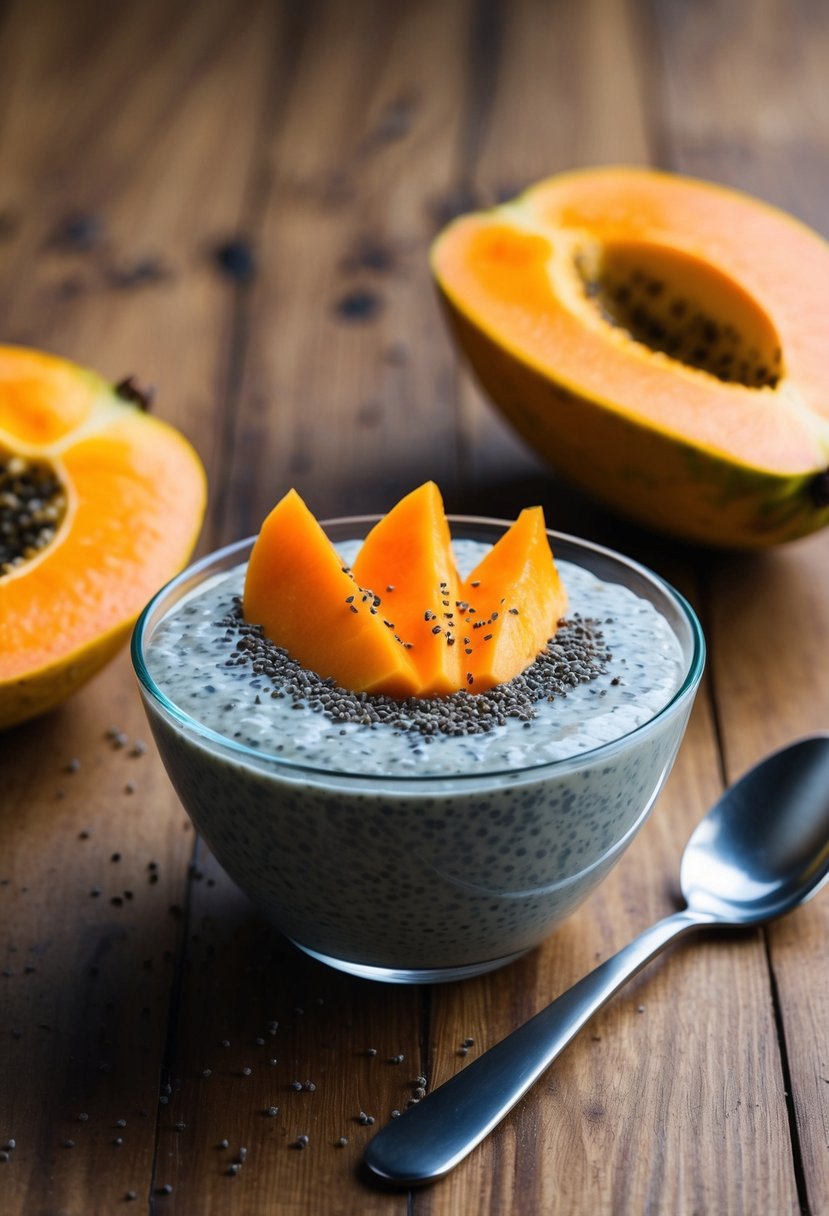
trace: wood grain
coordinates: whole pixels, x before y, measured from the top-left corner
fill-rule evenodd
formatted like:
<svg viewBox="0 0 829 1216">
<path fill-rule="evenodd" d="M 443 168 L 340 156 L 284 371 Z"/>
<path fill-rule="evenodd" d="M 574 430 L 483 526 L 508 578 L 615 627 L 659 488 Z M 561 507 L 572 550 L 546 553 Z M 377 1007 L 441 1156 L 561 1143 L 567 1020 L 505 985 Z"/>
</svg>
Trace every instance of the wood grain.
<svg viewBox="0 0 829 1216">
<path fill-rule="evenodd" d="M 678 903 L 678 857 L 693 826 L 723 787 L 766 751 L 829 721 L 819 661 L 829 639 L 827 540 L 821 536 L 762 557 L 715 556 L 644 533 L 576 493 L 510 434 L 458 364 L 428 276 L 427 246 L 439 226 L 462 208 L 498 201 L 559 168 L 608 161 L 651 162 L 747 187 L 829 232 L 825 77 L 829 21 L 821 4 L 595 0 L 459 0 L 458 4 L 247 0 L 106 5 L 100 0 L 9 0 L 0 22 L 0 302 L 3 339 L 43 345 L 119 377 L 130 371 L 159 386 L 158 411 L 192 437 L 207 464 L 213 493 L 202 548 L 252 532 L 279 492 L 295 484 L 321 515 L 381 510 L 417 482 L 434 476 L 452 509 L 506 515 L 539 500 L 555 525 L 631 552 L 677 584 L 700 610 L 709 640 L 709 669 L 677 765 L 650 821 L 605 884 L 545 945 L 505 971 L 446 988 L 398 989 L 348 978 L 308 960 L 266 926 L 193 835 L 154 752 L 130 754 L 147 732 L 126 655 L 56 713 L 0 736 L 0 950 L 0 1138 L 18 1141 L 0 1171 L 3 1216 L 110 1214 L 134 1191 L 139 1209 L 170 1214 L 361 1213 L 792 1213 L 829 1211 L 826 902 L 817 901 L 770 931 L 690 942 L 651 966 L 603 1011 L 497 1131 L 443 1184 L 410 1194 L 373 1185 L 358 1165 L 368 1137 L 411 1099 L 422 1074 L 431 1089 Z M 221 271 L 216 250 L 233 239 L 253 273 Z M 126 748 L 106 736 L 111 725 L 125 732 Z"/>
</svg>

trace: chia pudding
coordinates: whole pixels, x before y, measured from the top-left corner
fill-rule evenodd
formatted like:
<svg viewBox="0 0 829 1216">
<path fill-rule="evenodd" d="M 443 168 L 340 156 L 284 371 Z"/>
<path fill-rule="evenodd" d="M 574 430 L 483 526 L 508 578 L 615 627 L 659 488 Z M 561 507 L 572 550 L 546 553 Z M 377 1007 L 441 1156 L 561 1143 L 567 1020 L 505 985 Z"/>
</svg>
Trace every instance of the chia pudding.
<svg viewBox="0 0 829 1216">
<path fill-rule="evenodd" d="M 656 576 L 607 550 L 551 533 L 557 565 L 569 597 L 568 615 L 545 653 L 524 674 L 488 693 L 460 692 L 447 699 L 401 702 L 346 692 L 306 671 L 244 622 L 239 605 L 250 540 L 199 562 L 151 601 L 135 630 L 133 656 L 147 713 L 166 768 L 188 813 L 222 865 L 278 928 L 306 951 L 336 966 L 375 978 L 417 981 L 473 975 L 509 961 L 542 940 L 605 876 L 642 824 L 674 761 L 702 670 L 704 645 L 698 623 L 686 602 Z M 487 521 L 453 521 L 453 550 L 463 576 L 506 526 Z M 346 520 L 326 527 L 345 563 L 351 562 L 372 520 Z"/>
</svg>

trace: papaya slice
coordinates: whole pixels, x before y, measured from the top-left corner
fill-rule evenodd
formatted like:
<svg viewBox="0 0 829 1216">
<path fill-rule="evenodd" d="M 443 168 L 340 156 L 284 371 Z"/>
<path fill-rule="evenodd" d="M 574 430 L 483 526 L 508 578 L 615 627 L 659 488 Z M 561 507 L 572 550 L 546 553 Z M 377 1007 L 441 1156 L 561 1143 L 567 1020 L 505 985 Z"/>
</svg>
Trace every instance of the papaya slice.
<svg viewBox="0 0 829 1216">
<path fill-rule="evenodd" d="M 550 550 L 541 507 L 526 509 L 481 561 L 466 583 L 460 583 L 452 553 L 450 532 L 438 487 L 430 481 L 403 498 L 367 535 L 351 569 L 345 565 L 318 522 L 295 490 L 290 490 L 267 516 L 251 551 L 244 584 L 243 609 L 246 621 L 262 626 L 265 635 L 304 666 L 350 690 L 403 698 L 444 696 L 463 689 L 477 693 L 514 677 L 535 659 L 553 635 L 568 602 Z"/>
<path fill-rule="evenodd" d="M 196 540 L 204 513 L 206 490 L 204 470 L 193 448 L 175 429 L 137 408 L 130 385 L 115 388 L 94 372 L 39 351 L 5 346 L 0 349 L 0 727 L 10 726 L 50 709 L 102 667 L 123 644 L 138 613 L 153 593 L 186 563 Z"/>
<path fill-rule="evenodd" d="M 402 639 L 385 623 L 370 591 L 362 590 L 331 544 L 324 531 L 295 490 L 290 490 L 267 516 L 252 549 L 245 578 L 243 608 L 246 620 L 262 626 L 266 637 L 288 651 L 302 665 L 352 691 L 381 692 L 401 698 L 417 693 L 420 683 Z"/>
<path fill-rule="evenodd" d="M 465 686 L 471 691 L 480 692 L 511 679 L 531 664 L 554 635 L 567 607 L 567 595 L 555 565 L 545 529 L 542 508 L 526 508 L 470 574 L 461 588 L 461 597 L 466 610 L 463 631 L 463 669 Z"/>
<path fill-rule="evenodd" d="M 568 173 L 543 181 L 515 200 L 490 211 L 462 216 L 440 233 L 431 251 L 432 268 L 456 338 L 487 393 L 530 444 L 573 481 L 639 523 L 686 539 L 725 547 L 754 548 L 793 539 L 829 524 L 829 244 L 797 220 L 749 196 L 713 184 L 645 169 L 610 167 Z"/>
<path fill-rule="evenodd" d="M 399 501 L 368 533 L 353 564 L 354 575 L 360 585 L 374 590 L 381 599 L 381 611 L 398 635 L 411 645 L 410 657 L 420 679 L 419 696 L 441 696 L 460 688 L 461 653 L 456 641 L 458 578 L 451 546 L 451 538 L 439 488 L 430 480 Z"/>
</svg>

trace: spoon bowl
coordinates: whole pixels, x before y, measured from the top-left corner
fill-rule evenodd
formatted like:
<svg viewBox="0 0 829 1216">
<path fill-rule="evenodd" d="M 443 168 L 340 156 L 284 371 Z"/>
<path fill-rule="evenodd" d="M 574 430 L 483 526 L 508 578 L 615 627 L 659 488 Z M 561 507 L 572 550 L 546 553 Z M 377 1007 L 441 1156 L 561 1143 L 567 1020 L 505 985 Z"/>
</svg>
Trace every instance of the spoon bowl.
<svg viewBox="0 0 829 1216">
<path fill-rule="evenodd" d="M 714 916 L 730 927 L 757 924 L 783 914 L 813 896 L 829 878 L 829 736 L 815 736 L 801 740 L 766 758 L 730 788 L 695 829 L 684 851 L 680 871 L 681 890 L 689 911 Z"/>
<path fill-rule="evenodd" d="M 432 1181 L 445 1175 L 489 1133 L 593 1016 L 621 986 L 673 940 L 693 930 L 711 927 L 735 928 L 761 924 L 782 915 L 814 896 L 829 878 L 829 735 L 817 735 L 797 742 L 766 758 L 728 789 L 694 831 L 683 854 L 679 882 L 688 907 L 656 923 L 519 1028 L 377 1134 L 366 1149 L 365 1162 L 384 1181 L 409 1184 Z"/>
</svg>

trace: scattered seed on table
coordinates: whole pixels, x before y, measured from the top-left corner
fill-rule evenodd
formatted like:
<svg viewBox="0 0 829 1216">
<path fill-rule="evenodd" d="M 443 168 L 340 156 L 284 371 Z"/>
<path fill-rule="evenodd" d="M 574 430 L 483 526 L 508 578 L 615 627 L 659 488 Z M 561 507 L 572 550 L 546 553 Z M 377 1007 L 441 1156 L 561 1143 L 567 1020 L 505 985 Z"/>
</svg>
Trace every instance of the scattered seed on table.
<svg viewBox="0 0 829 1216">
<path fill-rule="evenodd" d="M 133 1190 L 128 1190 L 125 1195 L 125 1201 L 133 1201 L 137 1199 L 137 1193 Z"/>
<path fill-rule="evenodd" d="M 243 1163 L 246 1159 L 248 1152 L 247 1148 L 241 1145 L 238 1155 L 240 1163 Z"/>
<path fill-rule="evenodd" d="M 395 1119 L 400 1117 L 402 1112 L 396 1108 L 391 1111 L 391 1118 Z"/>
<path fill-rule="evenodd" d="M 268 1117 L 276 1117 L 279 1113 L 279 1106 L 272 1105 L 267 1108 L 267 1112 Z"/>
<path fill-rule="evenodd" d="M 312 1081 L 307 1080 L 302 1084 L 302 1089 L 306 1092 L 315 1092 L 317 1086 Z"/>
<path fill-rule="evenodd" d="M 219 1045 L 225 1048 L 229 1048 L 231 1044 L 229 1039 L 222 1039 Z"/>
<path fill-rule="evenodd" d="M 67 1138 L 63 1143 L 64 1148 L 75 1148 L 75 1142 L 72 1138 Z"/>
<path fill-rule="evenodd" d="M 222 1150 L 226 1150 L 229 1146 L 229 1141 L 226 1139 L 222 1139 L 217 1147 Z"/>
<path fill-rule="evenodd" d="M 91 836 L 91 831 L 88 829 L 84 829 L 79 832 L 79 838 L 83 840 L 88 840 Z"/>
<path fill-rule="evenodd" d="M 300 1149 L 306 1148 L 309 1144 L 310 1140 L 308 1134 L 303 1134 L 298 1136 L 295 1142 L 296 1147 Z"/>
<path fill-rule="evenodd" d="M 144 755 L 147 750 L 147 745 L 143 740 L 137 739 L 134 743 L 129 756 L 136 757 Z"/>
<path fill-rule="evenodd" d="M 78 772 L 81 766 L 79 758 L 72 758 L 66 766 L 66 772 L 73 774 Z"/>
<path fill-rule="evenodd" d="M 124 1128 L 127 1124 L 126 1119 L 122 1118 L 116 1119 L 115 1126 L 119 1128 Z"/>
<path fill-rule="evenodd" d="M 202 1077 L 209 1078 L 212 1074 L 212 1069 L 208 1068 L 202 1069 Z"/>
<path fill-rule="evenodd" d="M 113 1145 L 119 1147 L 123 1145 L 123 1137 L 117 1137 L 113 1139 Z"/>
<path fill-rule="evenodd" d="M 464 1041 L 463 1045 L 467 1047 L 473 1046 L 475 1041 L 473 1037 L 467 1037 Z"/>
<path fill-rule="evenodd" d="M 427 1080 L 425 1076 L 420 1075 L 415 1078 L 413 1084 L 416 1086 L 424 1086 L 427 1084 Z"/>
<path fill-rule="evenodd" d="M 125 794 L 131 794 L 135 793 L 137 787 L 136 787 L 135 783 L 130 781 L 125 784 L 124 789 Z"/>
<path fill-rule="evenodd" d="M 227 1169 L 227 1174 L 231 1176 L 235 1176 L 240 1172 L 241 1168 L 241 1163 L 235 1162 L 229 1165 Z"/>
<path fill-rule="evenodd" d="M 275 1067 L 278 1063 L 278 1062 L 277 1058 L 270 1058 L 268 1062 L 270 1066 Z"/>
<path fill-rule="evenodd" d="M 347 1146 L 348 1142 L 348 1138 L 342 1135 L 335 1143 L 337 1147 L 343 1148 L 343 1147 Z"/>
<path fill-rule="evenodd" d="M 0 1150 L 0 1162 L 8 1162 L 10 1159 L 10 1154 L 4 1150 Z"/>
<path fill-rule="evenodd" d="M 119 852 L 114 852 L 111 856 L 111 862 L 116 863 L 120 861 L 123 855 Z"/>
<path fill-rule="evenodd" d="M 392 1057 L 389 1062 L 393 1064 L 400 1064 L 404 1062 L 405 1058 L 404 1054 L 401 1053 Z"/>
<path fill-rule="evenodd" d="M 80 1112 L 78 1115 L 78 1121 L 84 1122 L 88 1121 L 89 1117 L 88 1113 L 84 1112 Z"/>
<path fill-rule="evenodd" d="M 173 1185 L 167 1183 L 158 1188 L 158 1193 L 164 1195 L 170 1195 L 173 1191 Z"/>
<path fill-rule="evenodd" d="M 252 1069 L 246 1066 L 241 1069 L 241 1075 L 245 1077 L 249 1077 L 252 1073 Z"/>
<path fill-rule="evenodd" d="M 375 1057 L 378 1053 L 376 1048 L 371 1047 L 367 1049 L 365 1054 L 370 1057 Z"/>
<path fill-rule="evenodd" d="M 279 1022 L 274 1020 L 268 1023 L 268 1031 L 271 1035 L 275 1035 L 279 1027 Z"/>
<path fill-rule="evenodd" d="M 264 1046 L 265 1042 L 264 1038 L 258 1037 L 255 1040 L 255 1046 Z"/>
<path fill-rule="evenodd" d="M 417 1087 L 413 1092 L 415 1098 L 421 1099 L 426 1096 L 426 1090 L 422 1087 Z"/>
<path fill-rule="evenodd" d="M 290 1088 L 296 1092 L 300 1092 L 303 1087 L 301 1081 L 295 1080 L 290 1083 Z"/>
<path fill-rule="evenodd" d="M 456 1053 L 460 1056 L 466 1056 L 469 1050 L 466 1046 L 461 1046 Z"/>
<path fill-rule="evenodd" d="M 177 1122 L 174 1126 L 176 1131 L 181 1132 L 186 1129 L 186 1124 L 183 1122 Z"/>
</svg>

